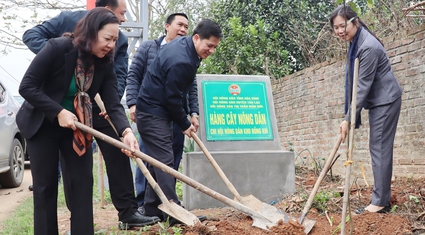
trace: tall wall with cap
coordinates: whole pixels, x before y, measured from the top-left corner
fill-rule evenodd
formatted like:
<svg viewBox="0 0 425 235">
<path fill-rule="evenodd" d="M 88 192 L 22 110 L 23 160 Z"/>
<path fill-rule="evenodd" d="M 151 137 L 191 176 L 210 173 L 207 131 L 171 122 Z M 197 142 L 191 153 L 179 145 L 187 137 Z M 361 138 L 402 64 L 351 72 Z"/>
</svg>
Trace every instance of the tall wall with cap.
<svg viewBox="0 0 425 235">
<path fill-rule="evenodd" d="M 320 164 L 328 157 L 337 139 L 340 124 L 344 116 L 344 85 L 345 61 L 331 60 L 306 69 L 277 80 L 272 80 L 272 86 L 276 112 L 276 116 L 282 149 L 295 151 L 296 164 L 314 168 L 313 159 Z M 394 177 L 401 176 L 423 176 L 425 171 L 425 54 L 425 26 L 382 39 L 392 64 L 392 68 L 403 89 L 402 108 L 396 135 L 394 150 Z M 362 126 L 355 131 L 353 174 L 362 178 L 360 165 L 363 165 L 368 183 L 373 183 L 373 178 L 369 150 L 369 126 L 367 110 L 362 110 Z M 332 173 L 345 175 L 346 147 L 344 143 L 338 152 L 340 156 L 332 168 Z"/>
</svg>

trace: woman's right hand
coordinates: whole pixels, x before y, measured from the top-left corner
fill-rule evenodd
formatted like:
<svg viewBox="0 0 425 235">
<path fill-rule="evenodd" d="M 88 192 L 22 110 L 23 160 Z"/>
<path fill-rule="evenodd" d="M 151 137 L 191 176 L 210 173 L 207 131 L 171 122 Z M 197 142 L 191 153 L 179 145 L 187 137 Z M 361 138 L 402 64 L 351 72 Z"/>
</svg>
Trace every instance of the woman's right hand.
<svg viewBox="0 0 425 235">
<path fill-rule="evenodd" d="M 344 120 L 340 125 L 340 134 L 342 138 L 342 142 L 345 142 L 346 137 L 348 132 L 348 128 L 349 124 L 348 121 Z"/>
<path fill-rule="evenodd" d="M 59 124 L 61 127 L 70 128 L 73 130 L 76 130 L 76 125 L 75 127 L 74 121 L 78 121 L 78 119 L 75 114 L 63 108 L 57 116 Z"/>
</svg>

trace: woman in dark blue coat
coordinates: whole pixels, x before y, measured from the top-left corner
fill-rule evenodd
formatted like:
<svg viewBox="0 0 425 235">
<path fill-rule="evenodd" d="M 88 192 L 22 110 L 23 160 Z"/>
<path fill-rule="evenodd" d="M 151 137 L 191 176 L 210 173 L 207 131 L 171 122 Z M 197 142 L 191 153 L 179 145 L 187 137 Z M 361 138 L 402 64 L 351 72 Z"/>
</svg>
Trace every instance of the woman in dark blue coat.
<svg viewBox="0 0 425 235">
<path fill-rule="evenodd" d="M 367 207 L 358 208 L 355 212 L 359 214 L 365 211 L 383 213 L 390 211 L 391 183 L 393 164 L 393 148 L 395 135 L 401 107 L 401 100 L 402 90 L 392 70 L 390 61 L 381 41 L 374 35 L 349 6 L 339 6 L 332 14 L 330 18 L 330 24 L 333 29 L 335 34 L 342 40 L 350 42 L 348 57 L 346 77 L 346 86 L 345 119 L 340 126 L 340 132 L 344 141 L 347 133 L 350 118 L 351 102 L 350 100 L 352 87 L 354 60 L 359 58 L 359 73 L 357 87 L 356 114 L 356 127 L 358 128 L 360 124 L 360 112 L 363 108 L 369 110 L 369 118 L 370 132 L 369 145 L 374 181 L 371 203 Z"/>
<path fill-rule="evenodd" d="M 20 93 L 26 100 L 17 115 L 17 122 L 28 143 L 28 149 L 31 154 L 31 167 L 34 189 L 34 235 L 58 235 L 57 212 L 57 201 L 58 187 L 57 183 L 58 167 L 58 152 L 62 153 L 65 167 L 69 173 L 69 181 L 63 182 L 71 188 L 70 202 L 72 234 L 90 235 L 94 234 L 92 199 L 92 189 L 93 183 L 92 168 L 93 162 L 91 145 L 92 137 L 76 129 L 74 121 L 79 121 L 89 126 L 92 126 L 92 112 L 90 98 L 99 93 L 102 98 L 109 116 L 123 140 L 128 145 L 134 150 L 138 148 L 137 141 L 132 132 L 124 111 L 119 99 L 116 79 L 113 69 L 113 53 L 119 30 L 119 21 L 113 13 L 105 8 L 94 8 L 77 25 L 73 34 L 69 33 L 67 37 L 51 39 L 47 44 L 35 57 L 24 76 L 19 89 Z"/>
</svg>

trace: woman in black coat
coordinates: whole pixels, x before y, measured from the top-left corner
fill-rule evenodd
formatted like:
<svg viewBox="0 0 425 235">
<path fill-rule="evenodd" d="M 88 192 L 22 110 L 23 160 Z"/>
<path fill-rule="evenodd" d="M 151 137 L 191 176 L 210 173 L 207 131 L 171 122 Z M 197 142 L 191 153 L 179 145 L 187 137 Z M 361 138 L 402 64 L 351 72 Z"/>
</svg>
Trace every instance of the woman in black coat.
<svg viewBox="0 0 425 235">
<path fill-rule="evenodd" d="M 26 100 L 17 115 L 17 124 L 27 140 L 28 150 L 31 154 L 31 170 L 33 179 L 34 211 L 34 235 L 58 235 L 57 212 L 57 201 L 58 187 L 57 183 L 59 152 L 61 152 L 64 165 L 69 173 L 70 179 L 66 183 L 71 190 L 70 202 L 72 234 L 94 234 L 92 199 L 93 176 L 92 171 L 93 161 L 91 145 L 92 137 L 75 128 L 74 121 L 79 121 L 89 126 L 92 125 L 92 113 L 90 99 L 99 93 L 102 98 L 109 116 L 125 144 L 129 145 L 133 150 L 138 148 L 137 141 L 132 132 L 123 108 L 118 97 L 117 82 L 113 68 L 113 53 L 119 30 L 119 21 L 113 13 L 105 8 L 95 8 L 89 12 L 77 25 L 73 33 L 64 37 L 52 39 L 46 45 L 35 57 L 24 76 L 19 88 L 19 92 Z"/>
</svg>

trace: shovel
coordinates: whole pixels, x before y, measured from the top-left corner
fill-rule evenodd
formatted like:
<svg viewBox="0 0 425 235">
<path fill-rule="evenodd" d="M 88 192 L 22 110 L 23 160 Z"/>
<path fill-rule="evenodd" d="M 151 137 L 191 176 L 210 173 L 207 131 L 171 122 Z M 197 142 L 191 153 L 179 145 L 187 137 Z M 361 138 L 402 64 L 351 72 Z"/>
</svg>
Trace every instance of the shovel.
<svg viewBox="0 0 425 235">
<path fill-rule="evenodd" d="M 141 159 L 137 158 L 135 160 L 141 171 L 153 189 L 160 199 L 162 203 L 157 207 L 162 211 L 174 218 L 189 226 L 193 226 L 197 223 L 200 222 L 197 216 L 196 216 L 177 204 L 172 200 L 168 200 L 166 196 L 155 180 L 150 173 L 145 165 Z M 99 95 L 97 94 L 94 99 L 102 111 L 105 111 L 104 105 Z M 111 121 L 108 116 L 107 120 L 115 131 L 117 133 L 115 127 Z"/>
<path fill-rule="evenodd" d="M 356 58 L 354 64 L 353 82 L 351 106 L 351 116 L 350 127 L 348 135 L 348 146 L 347 157 L 345 166 L 347 166 L 346 170 L 345 181 L 344 193 L 343 198 L 343 203 L 341 223 L 341 235 L 344 235 L 345 233 L 346 216 L 347 206 L 349 210 L 350 205 L 349 198 L 350 178 L 351 174 L 352 158 L 353 151 L 354 133 L 356 121 L 357 94 L 357 86 L 359 70 L 359 58 Z M 352 222 L 351 217 L 349 214 L 349 220 L 351 224 L 351 230 L 353 226 L 353 220 Z"/>
<path fill-rule="evenodd" d="M 162 202 L 162 204 L 158 206 L 159 209 L 166 213 L 170 216 L 175 218 L 185 224 L 189 226 L 193 226 L 197 223 L 200 222 L 197 216 L 196 216 L 177 204 L 172 200 L 168 200 L 163 192 L 157 183 L 154 179 L 141 159 L 135 158 L 136 162 L 149 183 L 159 197 Z"/>
<path fill-rule="evenodd" d="M 301 225 L 303 221 L 304 220 L 306 215 L 309 211 L 313 202 L 314 198 L 323 179 L 326 175 L 329 169 L 337 151 L 342 141 L 342 138 L 340 134 L 338 138 L 338 139 L 334 146 L 332 151 L 325 164 L 313 188 L 312 192 L 311 192 L 302 212 L 299 222 Z"/>
<path fill-rule="evenodd" d="M 269 230 L 269 228 L 277 225 L 280 220 L 288 220 L 282 214 L 278 215 L 261 214 L 244 205 L 225 196 L 207 187 L 179 172 L 170 167 L 147 155 L 138 150 L 131 153 L 138 158 L 140 158 L 144 161 L 160 169 L 176 178 L 190 186 L 206 194 L 211 197 L 240 211 L 249 215 L 253 220 L 253 226 L 266 230 Z M 77 128 L 110 144 L 114 146 L 128 151 L 132 151 L 130 147 L 123 143 L 83 124 L 76 121 L 74 123 Z"/>
<path fill-rule="evenodd" d="M 204 153 L 207 158 L 228 188 L 235 197 L 235 200 L 239 202 L 257 212 L 261 214 L 276 217 L 281 217 L 285 218 L 282 222 L 288 222 L 290 218 L 286 213 L 273 206 L 268 204 L 261 201 L 257 198 L 250 194 L 249 195 L 241 196 L 222 170 L 205 146 L 199 138 L 194 132 L 190 132 L 192 137 Z M 304 231 L 307 235 L 311 231 L 316 221 L 312 220 L 306 220 L 303 225 L 304 227 Z"/>
</svg>

